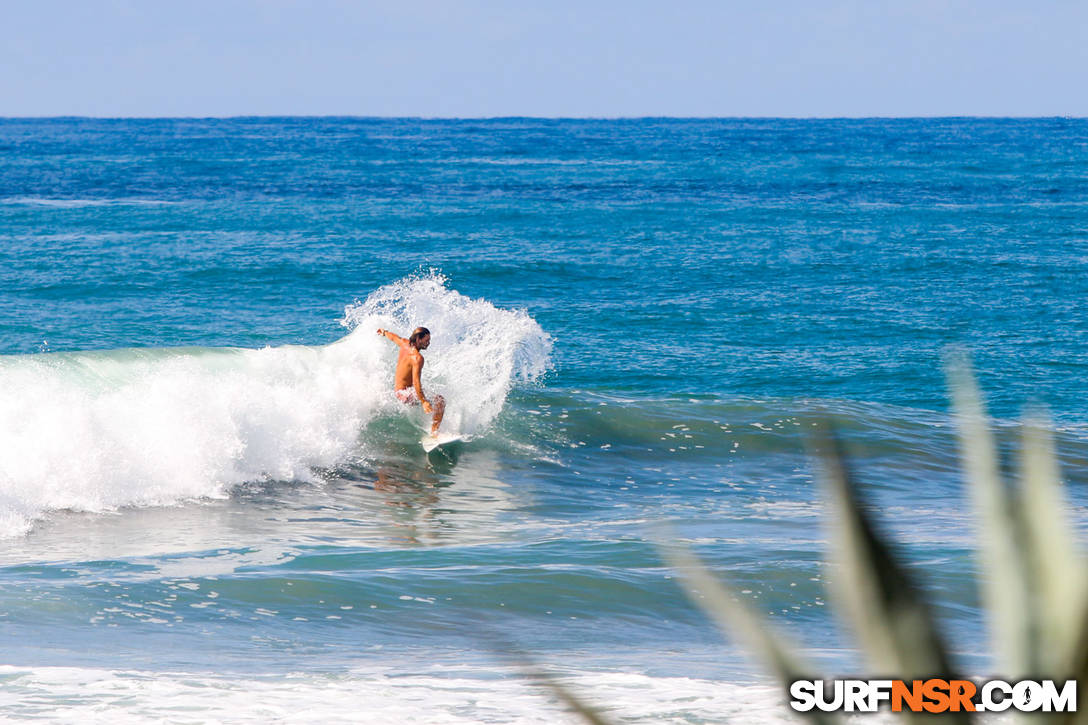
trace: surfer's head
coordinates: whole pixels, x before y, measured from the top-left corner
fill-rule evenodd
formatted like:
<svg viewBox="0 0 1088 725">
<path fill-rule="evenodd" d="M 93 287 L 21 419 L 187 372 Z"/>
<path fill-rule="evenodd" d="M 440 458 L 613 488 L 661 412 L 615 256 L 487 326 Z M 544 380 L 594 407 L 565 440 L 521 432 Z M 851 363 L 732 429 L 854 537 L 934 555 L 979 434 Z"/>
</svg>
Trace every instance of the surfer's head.
<svg viewBox="0 0 1088 725">
<path fill-rule="evenodd" d="M 425 349 L 429 346 L 430 340 L 430 333 L 428 329 L 424 327 L 417 327 L 412 333 L 408 340 L 409 344 L 413 347 L 420 350 Z"/>
</svg>

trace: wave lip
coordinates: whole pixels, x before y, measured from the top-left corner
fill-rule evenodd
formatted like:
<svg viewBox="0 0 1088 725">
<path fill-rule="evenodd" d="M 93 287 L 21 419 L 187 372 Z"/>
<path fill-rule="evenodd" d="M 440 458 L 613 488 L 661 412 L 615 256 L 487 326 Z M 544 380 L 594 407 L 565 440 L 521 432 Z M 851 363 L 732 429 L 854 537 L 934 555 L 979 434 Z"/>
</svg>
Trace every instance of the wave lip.
<svg viewBox="0 0 1088 725">
<path fill-rule="evenodd" d="M 366 424 L 380 415 L 404 413 L 391 394 L 395 349 L 374 334 L 374 327 L 431 326 L 435 342 L 429 351 L 423 384 L 448 398 L 450 425 L 470 435 L 485 431 L 502 408 L 512 385 L 537 379 L 547 368 L 551 341 L 526 312 L 501 310 L 483 300 L 472 300 L 446 287 L 446 279 L 433 275 L 399 281 L 375 291 L 366 301 L 348 306 L 343 323 L 354 330 L 331 345 L 253 349 L 229 348 L 129 349 L 0 357 L 0 537 L 23 534 L 45 513 L 57 510 L 106 511 L 133 505 L 166 505 L 194 499 L 224 497 L 234 485 L 258 479 L 315 481 L 314 469 L 330 468 L 350 456 L 363 459 L 369 456 Z"/>
</svg>

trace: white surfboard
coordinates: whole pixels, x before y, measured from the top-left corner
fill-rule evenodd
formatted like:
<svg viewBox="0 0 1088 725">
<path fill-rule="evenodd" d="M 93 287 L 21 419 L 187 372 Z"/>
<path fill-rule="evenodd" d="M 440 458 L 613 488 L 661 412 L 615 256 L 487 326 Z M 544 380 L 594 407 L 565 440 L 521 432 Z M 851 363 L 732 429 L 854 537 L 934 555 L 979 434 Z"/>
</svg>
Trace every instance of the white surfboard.
<svg viewBox="0 0 1088 725">
<path fill-rule="evenodd" d="M 421 444 L 425 452 L 429 453 L 440 447 L 463 440 L 463 436 L 456 433 L 439 432 L 437 435 L 426 434 L 421 440 Z"/>
</svg>

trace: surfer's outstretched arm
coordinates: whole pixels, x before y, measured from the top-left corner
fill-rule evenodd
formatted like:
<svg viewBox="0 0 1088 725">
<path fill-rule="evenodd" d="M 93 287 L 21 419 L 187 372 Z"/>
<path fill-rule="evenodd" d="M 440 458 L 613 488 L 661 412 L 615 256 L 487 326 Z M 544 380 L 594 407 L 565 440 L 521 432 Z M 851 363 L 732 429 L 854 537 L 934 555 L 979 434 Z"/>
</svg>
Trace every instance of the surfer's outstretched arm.
<svg viewBox="0 0 1088 725">
<path fill-rule="evenodd" d="M 386 329 L 379 328 L 377 331 L 378 334 L 393 342 L 403 348 L 408 344 L 408 340 L 405 339 Z"/>
</svg>

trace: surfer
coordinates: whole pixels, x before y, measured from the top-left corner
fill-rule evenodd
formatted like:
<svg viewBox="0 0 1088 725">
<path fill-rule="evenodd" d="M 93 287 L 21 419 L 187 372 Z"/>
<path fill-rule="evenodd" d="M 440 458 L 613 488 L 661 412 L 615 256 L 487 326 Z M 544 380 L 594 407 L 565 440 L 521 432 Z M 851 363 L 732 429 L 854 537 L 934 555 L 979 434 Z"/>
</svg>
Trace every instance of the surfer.
<svg viewBox="0 0 1088 725">
<path fill-rule="evenodd" d="M 397 344 L 400 349 L 395 372 L 394 391 L 399 401 L 407 405 L 421 404 L 424 412 L 433 416 L 430 432 L 432 436 L 436 435 L 444 414 L 446 400 L 440 395 L 434 396 L 433 403 L 424 396 L 421 381 L 421 374 L 424 363 L 424 359 L 420 351 L 425 349 L 429 346 L 431 335 L 426 327 L 417 327 L 408 339 L 403 338 L 390 331 L 379 328 L 376 333 Z"/>
</svg>

